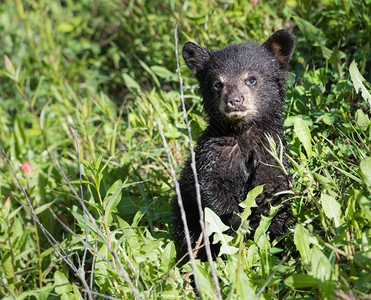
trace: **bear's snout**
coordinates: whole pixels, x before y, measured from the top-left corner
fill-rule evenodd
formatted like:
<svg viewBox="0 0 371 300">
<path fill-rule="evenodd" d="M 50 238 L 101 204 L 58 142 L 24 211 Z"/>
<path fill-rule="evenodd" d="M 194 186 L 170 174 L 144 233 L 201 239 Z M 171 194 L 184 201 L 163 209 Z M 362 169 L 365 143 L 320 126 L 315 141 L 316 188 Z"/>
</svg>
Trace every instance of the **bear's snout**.
<svg viewBox="0 0 371 300">
<path fill-rule="evenodd" d="M 232 94 L 231 96 L 227 97 L 227 107 L 232 110 L 234 110 L 243 104 L 243 99 L 242 95 L 236 94 Z"/>
</svg>

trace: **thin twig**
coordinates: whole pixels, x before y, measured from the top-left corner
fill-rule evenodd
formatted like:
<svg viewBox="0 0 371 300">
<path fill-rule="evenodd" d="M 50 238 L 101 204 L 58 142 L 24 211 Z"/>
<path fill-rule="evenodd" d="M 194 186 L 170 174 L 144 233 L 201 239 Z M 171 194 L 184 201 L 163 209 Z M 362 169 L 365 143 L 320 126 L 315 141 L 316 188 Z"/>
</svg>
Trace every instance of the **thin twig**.
<svg viewBox="0 0 371 300">
<path fill-rule="evenodd" d="M 197 255 L 200 248 L 200 245 L 203 239 L 203 234 L 201 233 L 194 249 L 193 255 L 195 259 Z M 188 273 L 185 278 L 183 282 L 183 287 L 185 287 L 188 282 L 190 275 L 190 273 Z"/>
<path fill-rule="evenodd" d="M 82 183 L 82 178 L 80 150 L 79 143 L 78 144 L 77 130 L 73 127 L 71 125 L 71 129 L 72 131 L 74 136 L 78 154 L 79 175 L 80 185 L 80 191 L 82 202 L 84 202 L 83 188 Z M 85 239 L 87 245 L 88 243 L 88 229 L 86 215 L 85 211 L 83 211 L 83 215 L 85 228 Z M 81 264 L 80 268 L 84 269 L 87 251 L 87 246 L 85 246 L 84 252 L 82 260 L 82 264 Z"/>
<path fill-rule="evenodd" d="M 53 248 L 57 253 L 77 275 L 86 289 L 90 291 L 89 287 L 86 282 L 84 278 L 79 271 L 68 257 L 67 253 L 64 250 L 60 245 L 49 232 L 45 229 L 43 225 L 38 218 L 35 212 L 32 204 L 29 198 L 27 193 L 24 188 L 14 170 L 3 148 L 0 147 L 0 149 L 10 168 L 12 173 L 21 189 L 27 201 L 29 208 L 30 206 L 31 212 L 12 192 L 11 194 L 16 201 L 20 203 L 23 208 L 30 214 L 33 219 L 37 223 L 47 239 Z M 88 292 L 89 299 L 93 300 L 92 294 Z M 56 246 L 62 251 L 60 252 Z M 62 253 L 60 253 L 63 252 L 63 256 Z"/>
<path fill-rule="evenodd" d="M 97 248 L 93 247 L 77 234 L 73 231 L 65 224 L 61 221 L 59 217 L 55 214 L 53 210 L 49 207 L 49 210 L 53 216 L 62 226 L 65 230 L 74 236 L 86 247 L 91 251 L 95 253 L 96 249 Z M 119 272 L 118 271 L 108 259 L 98 252 L 97 251 L 97 255 L 103 260 L 111 267 L 117 272 Z M 92 290 L 92 285 L 91 288 Z"/>
<path fill-rule="evenodd" d="M 111 296 L 103 294 L 96 292 L 90 292 L 94 295 L 103 297 L 107 299 L 118 300 L 120 300 L 120 298 L 118 298 Z M 81 291 L 85 291 L 84 289 Z"/>
<path fill-rule="evenodd" d="M 161 284 L 164 280 L 168 278 L 171 271 L 175 269 L 180 263 L 182 261 L 189 255 L 188 252 L 182 256 L 167 272 L 157 284 L 152 290 L 150 297 L 151 297 L 156 290 Z M 193 255 L 195 258 L 197 254 L 200 249 L 204 247 L 204 244 L 198 245 L 198 241 L 195 248 L 193 248 Z M 202 240 L 202 235 L 200 235 L 200 239 L 198 240 Z"/>
<path fill-rule="evenodd" d="M 7 290 L 14 300 L 16 300 L 16 298 L 13 294 L 9 288 L 2 279 L 1 277 L 0 280 L 0 281 L 5 288 Z"/>
<path fill-rule="evenodd" d="M 277 267 L 275 269 L 264 284 L 263 285 L 261 289 L 260 289 L 256 295 L 256 298 L 258 298 L 263 292 L 268 285 L 271 280 L 278 270 L 279 267 L 286 261 L 288 257 L 286 256 L 284 256 L 281 260 Z"/>
<path fill-rule="evenodd" d="M 94 273 L 96 257 L 97 253 L 100 254 L 98 251 L 98 243 L 99 237 L 98 234 L 95 241 L 95 245 L 93 251 L 93 259 L 91 268 L 90 287 L 92 290 L 94 278 Z M 112 264 L 110 263 L 115 270 L 117 268 Z M 101 227 L 103 223 L 101 221 L 100 226 Z"/>
<path fill-rule="evenodd" d="M 162 127 L 158 119 L 156 117 L 155 120 L 159 129 L 168 159 L 170 167 L 171 174 L 174 182 L 177 198 L 178 204 L 179 206 L 184 227 L 184 231 L 187 245 L 188 252 L 191 262 L 194 274 L 196 288 L 200 297 L 202 297 L 200 287 L 198 280 L 197 271 L 195 261 L 195 259 L 192 254 L 192 248 L 189 231 L 182 199 L 180 191 L 180 187 L 175 172 L 170 153 L 164 134 Z"/>
<path fill-rule="evenodd" d="M 191 130 L 188 119 L 185 105 L 183 87 L 183 80 L 181 76 L 180 69 L 178 53 L 178 42 L 177 33 L 179 21 L 178 19 L 174 33 L 175 41 L 176 60 L 177 64 L 177 71 L 179 78 L 180 86 L 182 109 L 188 132 L 189 140 L 191 155 L 191 166 L 193 173 L 195 182 L 196 196 L 198 207 L 200 219 L 200 225 L 202 230 L 205 248 L 212 276 L 213 281 L 215 285 L 216 293 L 219 300 L 223 299 L 221 298 L 221 292 L 215 269 L 213 262 L 208 235 L 205 234 L 205 227 L 204 216 L 201 201 L 200 187 L 197 174 L 195 154 L 193 146 Z"/>
<path fill-rule="evenodd" d="M 107 248 L 115 259 L 119 266 L 118 273 L 120 276 L 124 278 L 129 285 L 136 299 L 140 299 L 139 292 L 137 288 L 134 285 L 130 278 L 128 273 L 127 272 L 123 267 L 121 262 L 116 252 L 110 245 L 109 243 L 96 223 L 96 221 L 92 215 L 87 209 L 84 202 L 81 199 L 64 172 L 61 167 L 58 160 L 56 158 L 53 151 L 51 151 L 52 155 L 57 166 L 62 175 L 69 186 L 72 192 L 78 200 L 79 201 L 82 208 L 85 212 L 89 219 L 92 223 L 95 228 L 95 229 L 102 240 L 107 247 Z"/>
<path fill-rule="evenodd" d="M 39 225 L 41 230 L 44 234 L 48 241 L 56 252 L 66 263 L 75 273 L 79 278 L 82 283 L 87 290 L 90 291 L 89 287 L 88 286 L 84 277 L 81 273 L 72 262 L 69 258 L 69 255 L 65 252 L 63 248 L 53 237 L 44 227 L 34 212 L 33 208 L 31 208 L 32 211 L 29 210 L 26 205 L 21 202 L 12 192 L 11 194 L 16 201 L 26 210 L 37 223 Z M 88 292 L 89 299 L 93 300 L 92 294 Z M 59 247 L 61 251 L 58 250 Z"/>
</svg>

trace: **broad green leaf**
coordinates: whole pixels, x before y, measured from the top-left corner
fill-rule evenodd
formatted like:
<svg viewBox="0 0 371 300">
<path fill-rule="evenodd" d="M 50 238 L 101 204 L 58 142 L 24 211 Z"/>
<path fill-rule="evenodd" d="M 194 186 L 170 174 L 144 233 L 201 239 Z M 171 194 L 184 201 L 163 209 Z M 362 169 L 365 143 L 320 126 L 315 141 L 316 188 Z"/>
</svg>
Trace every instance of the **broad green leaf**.
<svg viewBox="0 0 371 300">
<path fill-rule="evenodd" d="M 254 262 L 255 264 L 259 258 L 260 259 L 258 252 L 258 247 L 254 244 L 252 244 L 248 249 L 246 255 L 246 262 L 249 270 L 250 269 L 254 266 Z"/>
<path fill-rule="evenodd" d="M 330 59 L 331 55 L 332 55 L 333 51 L 326 47 L 326 43 L 327 39 L 324 36 L 321 30 L 317 28 L 309 22 L 297 16 L 293 16 L 294 19 L 301 32 L 312 39 L 317 42 L 322 51 L 324 58 L 329 59 Z"/>
<path fill-rule="evenodd" d="M 362 159 L 360 163 L 360 171 L 362 175 L 364 181 L 368 188 L 371 189 L 371 157 L 366 157 Z"/>
<path fill-rule="evenodd" d="M 68 294 L 72 289 L 72 287 L 67 278 L 61 271 L 57 270 L 54 274 L 55 291 L 56 291 L 58 295 L 60 295 L 62 299 L 68 299 Z"/>
<path fill-rule="evenodd" d="M 310 249 L 309 234 L 306 228 L 301 225 L 302 224 L 297 224 L 295 228 L 294 235 L 294 242 L 296 246 L 297 250 L 298 250 L 305 265 L 309 265 L 311 259 L 310 254 Z"/>
<path fill-rule="evenodd" d="M 166 67 L 155 65 L 157 66 L 152 66 L 151 69 L 157 76 L 166 79 L 170 79 L 173 81 L 175 81 L 178 77 L 178 75 L 172 72 L 165 68 Z"/>
<path fill-rule="evenodd" d="M 9 250 L 8 252 L 3 253 L 3 254 L 1 258 L 1 268 L 3 272 L 4 275 L 8 278 L 13 278 L 13 271 L 11 257 Z M 12 282 L 12 284 L 12 290 L 14 287 Z"/>
<path fill-rule="evenodd" d="M 50 299 L 50 297 L 53 293 L 54 297 L 56 296 L 54 292 L 51 291 L 55 288 L 50 283 L 45 286 L 41 288 L 39 288 L 35 290 L 30 290 L 24 291 L 21 295 L 17 295 L 15 299 L 20 300 L 26 299 L 27 300 L 31 299 L 44 300 Z M 4 298 L 1 299 L 4 300 L 13 300 L 13 299 L 11 296 Z M 12 290 L 13 294 L 17 294 L 13 291 Z"/>
<path fill-rule="evenodd" d="M 353 61 L 349 68 L 350 75 L 355 89 L 357 92 L 358 93 L 361 89 L 362 96 L 369 104 L 371 107 L 371 95 L 369 91 L 366 88 L 363 83 L 363 81 L 366 81 L 360 73 L 354 60 Z"/>
<path fill-rule="evenodd" d="M 338 227 L 342 224 L 341 217 L 342 217 L 341 208 L 340 204 L 335 200 L 335 198 L 329 195 L 322 193 L 321 196 L 321 201 L 323 209 L 325 214 L 329 219 L 333 219 L 336 227 Z"/>
<path fill-rule="evenodd" d="M 324 282 L 330 280 L 331 280 L 331 275 L 333 272 L 332 266 L 330 262 L 324 253 L 316 247 L 315 247 L 311 249 L 311 272 L 314 277 Z"/>
<path fill-rule="evenodd" d="M 197 265 L 196 269 L 200 286 L 202 293 L 206 295 L 207 297 L 204 298 L 208 299 L 217 299 L 215 292 L 214 285 L 211 278 L 210 274 L 203 266 Z"/>
<path fill-rule="evenodd" d="M 174 259 L 176 256 L 176 251 L 175 247 L 174 242 L 171 242 L 166 245 L 166 246 L 163 253 L 162 254 L 161 263 L 161 267 L 166 273 L 174 263 Z"/>
<path fill-rule="evenodd" d="M 22 209 L 22 206 L 19 206 L 18 208 L 11 212 L 8 216 L 8 220 L 10 220 L 15 216 L 19 213 L 18 212 Z"/>
<path fill-rule="evenodd" d="M 252 299 L 256 299 L 256 296 L 254 291 L 251 285 L 249 278 L 244 271 L 240 271 L 238 275 L 239 277 L 239 287 L 238 291 L 237 291 L 240 298 L 238 299 L 248 300 Z"/>
<path fill-rule="evenodd" d="M 112 213 L 121 199 L 122 191 L 123 188 L 125 187 L 126 181 L 124 183 L 119 179 L 111 186 L 107 193 L 107 195 L 104 201 L 106 204 L 105 210 L 105 214 L 107 218 L 107 223 L 111 225 L 112 219 Z M 107 199 L 108 196 L 108 201 Z"/>
<path fill-rule="evenodd" d="M 109 268 L 107 263 L 104 259 L 103 261 L 103 257 L 110 257 L 110 252 L 105 244 L 103 244 L 102 247 L 100 247 L 98 251 L 101 254 L 96 256 L 97 257 L 96 260 L 95 269 L 98 270 L 101 275 L 105 277 L 106 276 L 108 272 L 107 269 Z"/>
<path fill-rule="evenodd" d="M 78 291 L 78 287 L 74 284 L 71 286 L 73 287 L 74 299 L 77 300 L 83 300 L 83 298 L 79 290 Z"/>
<path fill-rule="evenodd" d="M 322 184 L 327 191 L 330 195 L 336 197 L 338 193 L 333 190 L 335 189 L 333 181 L 329 178 L 327 177 L 314 172 L 313 174 L 312 174 L 315 179 L 321 184 Z"/>
<path fill-rule="evenodd" d="M 323 122 L 328 125 L 332 126 L 335 122 L 336 118 L 334 114 L 332 113 L 325 113 L 323 117 Z"/>
<path fill-rule="evenodd" d="M 54 202 L 55 201 L 48 203 L 47 203 L 35 209 L 35 211 L 36 215 L 37 215 L 49 208 Z"/>
<path fill-rule="evenodd" d="M 321 281 L 317 279 L 310 275 L 306 274 L 295 274 L 291 276 L 290 276 L 284 280 L 284 283 L 288 286 L 289 286 L 293 288 L 297 288 L 316 287 L 320 282 Z"/>
<path fill-rule="evenodd" d="M 214 237 L 213 242 L 215 244 L 219 242 L 221 243 L 221 247 L 220 250 L 219 255 L 226 254 L 232 254 L 237 252 L 238 248 L 228 245 L 229 242 L 233 239 L 232 237 L 222 233 L 230 228 L 224 224 L 223 223 L 220 219 L 218 215 L 217 215 L 210 209 L 206 207 L 205 210 L 205 222 L 208 226 L 208 234 L 210 235 L 214 233 Z"/>
<path fill-rule="evenodd" d="M 368 127 L 370 123 L 370 121 L 369 117 L 365 114 L 364 113 L 361 109 L 358 109 L 355 114 L 355 120 L 358 126 L 360 127 L 365 131 Z"/>
<path fill-rule="evenodd" d="M 249 192 L 245 200 L 238 205 L 245 209 L 244 210 L 242 213 L 237 213 L 241 218 L 241 223 L 240 227 L 242 226 L 244 221 L 250 216 L 251 212 L 251 208 L 255 206 L 256 207 L 257 206 L 254 202 L 257 196 L 258 196 L 262 193 L 264 186 L 265 185 L 260 185 L 249 191 Z"/>
<path fill-rule="evenodd" d="M 271 223 L 272 218 L 275 216 L 278 210 L 281 206 L 279 205 L 277 206 L 271 206 L 270 209 L 270 213 L 268 217 L 263 215 L 261 216 L 261 220 L 258 227 L 257 228 L 254 235 L 254 240 L 257 241 L 259 240 L 261 236 L 263 236 L 267 231 Z"/>
<path fill-rule="evenodd" d="M 124 73 L 123 72 L 122 76 L 125 84 L 128 89 L 133 90 L 140 90 L 140 87 L 138 83 L 131 77 L 128 74 Z"/>
<path fill-rule="evenodd" d="M 371 223 L 371 205 L 370 200 L 365 197 L 360 191 L 356 190 L 354 190 L 354 196 L 359 206 L 360 210 L 359 212 L 361 216 L 368 220 L 369 223 Z"/>
<path fill-rule="evenodd" d="M 82 211 L 77 212 L 72 209 L 67 208 L 70 212 L 75 218 L 77 221 L 79 225 L 82 229 L 85 229 L 85 222 L 84 218 L 82 214 Z M 90 221 L 88 217 L 86 219 L 86 223 L 89 228 L 94 232 L 96 232 L 96 230 L 94 224 Z"/>
<path fill-rule="evenodd" d="M 309 159 L 312 157 L 312 153 L 311 134 L 309 128 L 305 122 L 301 119 L 299 118 L 295 118 L 294 123 L 294 130 L 297 137 L 298 137 L 300 141 L 303 145 L 305 149 L 307 154 L 307 158 Z"/>
<path fill-rule="evenodd" d="M 262 215 L 261 218 L 259 225 L 256 230 L 254 234 L 254 241 L 259 241 L 260 237 L 264 235 L 267 231 L 271 223 L 271 218 Z"/>
<path fill-rule="evenodd" d="M 59 24 L 56 29 L 58 31 L 66 33 L 71 32 L 74 30 L 73 24 L 72 26 L 71 24 L 66 22 L 63 22 Z"/>
</svg>

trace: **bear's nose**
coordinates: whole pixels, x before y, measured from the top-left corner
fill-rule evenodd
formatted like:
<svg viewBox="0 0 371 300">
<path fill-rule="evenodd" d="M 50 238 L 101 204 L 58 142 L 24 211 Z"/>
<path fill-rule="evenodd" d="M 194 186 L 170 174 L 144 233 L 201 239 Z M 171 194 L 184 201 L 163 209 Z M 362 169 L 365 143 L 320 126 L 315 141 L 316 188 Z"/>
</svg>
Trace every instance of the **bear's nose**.
<svg viewBox="0 0 371 300">
<path fill-rule="evenodd" d="M 235 108 L 240 105 L 242 104 L 243 100 L 241 95 L 237 95 L 235 94 L 230 96 L 229 95 L 227 102 L 227 106 L 230 108 Z"/>
</svg>

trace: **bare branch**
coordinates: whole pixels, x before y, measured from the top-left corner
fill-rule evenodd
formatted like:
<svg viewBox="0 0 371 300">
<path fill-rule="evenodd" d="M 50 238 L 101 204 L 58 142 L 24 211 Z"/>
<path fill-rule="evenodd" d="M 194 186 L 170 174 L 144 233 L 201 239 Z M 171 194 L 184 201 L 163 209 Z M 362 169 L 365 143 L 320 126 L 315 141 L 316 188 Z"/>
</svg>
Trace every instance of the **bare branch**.
<svg viewBox="0 0 371 300">
<path fill-rule="evenodd" d="M 48 241 L 56 252 L 76 274 L 79 278 L 82 283 L 87 290 L 90 291 L 89 287 L 86 282 L 84 277 L 81 273 L 72 262 L 69 258 L 68 254 L 64 250 L 60 245 L 54 238 L 44 227 L 38 218 L 35 212 L 32 204 L 28 196 L 28 195 L 23 186 L 20 182 L 3 148 L 0 148 L 10 168 L 13 175 L 17 181 L 27 201 L 29 207 L 30 207 L 31 211 L 27 208 L 28 207 L 24 204 L 12 193 L 11 194 L 16 201 L 21 204 L 22 207 L 30 214 L 33 219 L 39 226 L 41 230 L 44 234 Z M 93 300 L 92 294 L 88 292 L 89 299 Z M 59 252 L 58 247 L 60 250 Z"/>
<path fill-rule="evenodd" d="M 16 300 L 15 296 L 13 294 L 9 288 L 2 279 L 1 277 L 0 280 L 1 283 L 12 297 L 14 300 Z"/>
<path fill-rule="evenodd" d="M 61 167 L 53 152 L 51 151 L 52 155 L 57 166 L 59 170 L 62 174 L 65 180 L 69 186 L 72 192 L 78 200 L 83 210 L 89 218 L 89 219 L 92 223 L 99 236 L 107 247 L 107 248 L 115 259 L 119 266 L 119 269 L 117 270 L 119 275 L 124 278 L 129 285 L 136 299 L 140 299 L 139 291 L 138 290 L 134 285 L 130 278 L 128 273 L 127 272 L 124 268 L 116 252 L 110 245 L 106 238 L 104 236 L 101 230 L 96 223 L 95 219 L 92 215 L 87 209 L 84 202 L 79 196 L 64 172 Z"/>
<path fill-rule="evenodd" d="M 278 270 L 279 267 L 286 261 L 288 257 L 286 256 L 284 256 L 281 260 L 277 267 L 275 269 L 263 285 L 261 289 L 260 289 L 256 295 L 256 298 L 258 298 L 263 292 L 268 285 L 271 280 Z"/>
<path fill-rule="evenodd" d="M 179 184 L 178 180 L 177 180 L 169 149 L 164 134 L 162 127 L 158 119 L 156 117 L 155 120 L 159 129 L 162 139 L 167 155 L 170 167 L 171 174 L 175 185 L 176 195 L 177 195 L 177 199 L 181 214 L 181 217 L 183 222 L 185 235 L 187 244 L 188 254 L 190 258 L 192 266 L 194 273 L 195 283 L 199 294 L 201 295 L 201 292 L 198 280 L 196 268 L 195 259 L 192 254 L 192 248 L 189 231 L 184 208 L 183 203 L 181 196 Z"/>
<path fill-rule="evenodd" d="M 73 127 L 71 125 L 71 129 L 72 131 L 74 136 L 78 154 L 79 175 L 80 185 L 80 191 L 82 202 L 84 202 L 83 188 L 82 183 L 81 161 L 80 147 L 79 146 L 77 134 L 77 130 Z M 85 211 L 83 211 L 83 215 L 85 227 L 85 242 L 86 240 L 85 247 L 82 262 L 80 268 L 84 269 L 86 256 L 87 252 L 88 236 L 88 232 L 86 215 Z"/>
<path fill-rule="evenodd" d="M 213 282 L 214 282 L 217 295 L 218 299 L 221 300 L 221 292 L 214 265 L 211 253 L 209 238 L 207 234 L 205 234 L 205 227 L 204 216 L 201 201 L 200 187 L 197 174 L 195 154 L 193 146 L 191 131 L 185 106 L 183 87 L 183 80 L 181 76 L 179 63 L 178 50 L 178 40 L 177 33 L 179 21 L 178 19 L 174 33 L 175 41 L 176 56 L 177 66 L 177 72 L 179 77 L 180 87 L 182 108 L 183 112 L 183 116 L 185 120 L 188 132 L 189 140 L 191 155 L 191 166 L 194 176 L 196 192 L 196 197 L 200 218 L 200 225 L 202 230 L 205 248 L 212 275 Z"/>
</svg>

